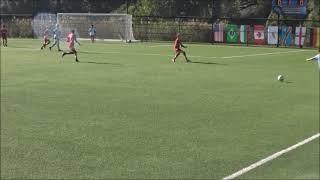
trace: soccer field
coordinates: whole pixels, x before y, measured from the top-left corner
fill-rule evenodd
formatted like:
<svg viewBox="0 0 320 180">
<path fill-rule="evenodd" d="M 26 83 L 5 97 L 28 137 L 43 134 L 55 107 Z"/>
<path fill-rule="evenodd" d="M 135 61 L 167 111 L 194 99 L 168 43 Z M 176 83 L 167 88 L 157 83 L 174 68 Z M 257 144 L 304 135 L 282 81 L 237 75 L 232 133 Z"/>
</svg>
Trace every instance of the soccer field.
<svg viewBox="0 0 320 180">
<path fill-rule="evenodd" d="M 44 179 L 49 178 L 80 179 L 115 178 L 128 179 L 157 178 L 220 179 L 285 148 L 295 144 L 319 132 L 319 69 L 316 62 L 306 62 L 305 59 L 315 55 L 318 51 L 300 49 L 232 46 L 197 44 L 187 44 L 186 51 L 193 63 L 186 63 L 181 55 L 176 63 L 172 63 L 172 43 L 97 43 L 81 42 L 82 46 L 77 47 L 80 63 L 76 63 L 73 56 L 65 56 L 62 60 L 61 55 L 54 47 L 52 51 L 40 49 L 41 44 L 40 40 L 9 39 L 9 47 L 1 48 L 1 179 L 13 178 Z M 305 178 L 319 179 L 319 137 L 317 139 L 294 150 L 239 177 L 252 179 L 261 178 L 276 178 L 280 179 Z M 280 82 L 275 79 L 280 74 L 285 76 L 284 82 Z"/>
</svg>

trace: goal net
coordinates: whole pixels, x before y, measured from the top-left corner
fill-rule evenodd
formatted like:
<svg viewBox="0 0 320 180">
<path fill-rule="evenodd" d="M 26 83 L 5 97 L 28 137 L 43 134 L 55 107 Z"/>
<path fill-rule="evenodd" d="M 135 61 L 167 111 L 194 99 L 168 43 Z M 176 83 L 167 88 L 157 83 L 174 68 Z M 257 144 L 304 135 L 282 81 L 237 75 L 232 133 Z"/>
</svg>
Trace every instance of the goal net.
<svg viewBox="0 0 320 180">
<path fill-rule="evenodd" d="M 92 24 L 96 29 L 96 39 L 100 40 L 117 41 L 124 41 L 128 42 L 135 41 L 133 34 L 132 25 L 132 15 L 126 14 L 106 14 L 84 13 L 57 13 L 57 22 L 61 28 L 61 32 L 62 36 L 65 35 L 73 29 L 78 37 L 82 39 L 90 39 L 88 31 Z"/>
</svg>

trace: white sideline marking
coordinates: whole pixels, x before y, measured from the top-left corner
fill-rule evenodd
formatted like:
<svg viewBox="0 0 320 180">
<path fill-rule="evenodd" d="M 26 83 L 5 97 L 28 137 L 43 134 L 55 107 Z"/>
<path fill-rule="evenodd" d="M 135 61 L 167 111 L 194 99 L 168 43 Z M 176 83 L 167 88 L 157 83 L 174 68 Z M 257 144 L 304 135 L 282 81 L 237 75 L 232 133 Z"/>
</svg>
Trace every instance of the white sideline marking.
<svg viewBox="0 0 320 180">
<path fill-rule="evenodd" d="M 203 56 L 187 56 L 190 57 L 201 58 L 212 59 L 216 59 L 220 58 L 223 59 L 240 58 L 248 57 L 261 56 L 273 55 L 280 54 L 294 53 L 306 51 L 304 50 L 296 50 L 294 51 L 275 52 L 268 53 L 252 54 L 236 56 L 232 56 L 218 57 L 211 56 L 213 57 Z M 115 52 L 103 52 L 89 51 L 92 53 L 106 54 L 117 53 L 117 54 L 119 53 L 129 55 L 137 55 L 154 56 L 170 56 L 168 57 L 174 56 L 174 54 L 170 55 L 166 54 L 150 53 L 130 53 L 114 51 Z M 82 52 L 80 51 L 79 51 L 80 53 Z"/>
<path fill-rule="evenodd" d="M 320 133 L 318 133 L 314 135 L 294 145 L 282 150 L 267 157 L 263 159 L 262 159 L 255 163 L 250 165 L 249 166 L 242 169 L 230 175 L 223 178 L 223 180 L 228 180 L 233 179 L 244 174 L 245 173 L 255 168 L 272 160 L 278 157 L 303 145 L 317 138 L 319 138 L 320 134 Z"/>
<path fill-rule="evenodd" d="M 307 51 L 308 50 L 295 50 L 291 51 L 285 51 L 265 53 L 253 54 L 242 55 L 218 57 L 214 56 L 187 56 L 193 58 L 214 59 L 222 59 L 241 58 L 249 57 L 262 56 L 275 55 L 282 54 L 295 53 Z M 94 51 L 90 51 L 91 52 L 89 53 L 106 54 L 118 54 L 135 55 L 154 56 L 160 56 L 173 57 L 174 55 L 175 54 L 170 55 L 166 54 L 148 53 L 129 53 L 117 51 L 106 51 L 102 52 Z M 17 49 L 8 49 L 5 51 L 15 51 L 19 50 L 26 51 L 41 51 L 38 49 L 32 49 L 24 48 L 21 48 Z M 81 53 L 81 50 L 78 52 Z M 89 51 L 85 51 L 85 52 L 89 52 Z"/>
<path fill-rule="evenodd" d="M 163 45 L 156 45 L 146 46 L 150 48 L 159 47 L 169 47 L 173 45 L 165 44 L 161 44 Z"/>
<path fill-rule="evenodd" d="M 220 44 L 214 44 L 214 45 L 207 43 L 209 44 L 187 44 L 188 47 L 203 47 L 201 46 L 216 48 L 246 48 L 256 48 L 269 50 L 272 49 L 279 49 L 276 47 L 271 47 L 255 46 L 250 46 L 232 45 L 224 44 L 226 45 Z M 161 47 L 173 47 L 173 44 L 161 44 L 157 45 L 151 45 L 146 47 L 148 47 L 152 48 Z M 315 51 L 315 49 L 302 49 L 305 51 Z"/>
<path fill-rule="evenodd" d="M 295 50 L 297 51 L 292 51 L 280 52 L 264 53 L 247 55 L 235 56 L 222 57 L 223 59 L 234 58 L 248 57 L 255 56 L 263 56 L 267 55 L 280 54 L 293 53 L 306 51 L 304 50 Z"/>
<path fill-rule="evenodd" d="M 235 56 L 216 57 L 214 56 L 209 57 L 207 56 L 189 56 L 187 57 L 196 58 L 213 59 L 223 59 L 240 58 L 248 57 L 261 56 L 273 55 L 282 54 L 293 53 L 302 52 L 306 50 L 294 50 L 296 51 L 292 51 L 276 52 L 267 53 L 251 54 Z M 122 54 L 133 55 L 140 55 L 157 56 L 167 56 L 171 57 L 175 55 L 174 54 L 170 55 L 150 53 L 124 53 Z"/>
</svg>

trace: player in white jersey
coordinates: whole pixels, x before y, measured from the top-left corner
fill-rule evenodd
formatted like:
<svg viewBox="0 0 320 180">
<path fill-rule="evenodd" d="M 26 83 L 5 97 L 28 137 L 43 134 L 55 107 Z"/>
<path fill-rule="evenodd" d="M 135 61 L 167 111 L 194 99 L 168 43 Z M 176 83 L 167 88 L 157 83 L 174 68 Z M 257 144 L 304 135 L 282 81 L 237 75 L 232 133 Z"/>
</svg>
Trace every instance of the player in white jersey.
<svg viewBox="0 0 320 180">
<path fill-rule="evenodd" d="M 92 26 L 91 24 L 91 26 L 88 31 L 89 33 L 89 35 L 91 39 L 92 43 L 94 43 L 96 34 L 96 29 L 93 24 Z"/>
<path fill-rule="evenodd" d="M 52 48 L 52 47 L 57 46 L 58 50 L 59 51 L 63 51 L 61 50 L 59 44 L 60 46 L 60 40 L 61 32 L 59 26 L 59 24 L 56 24 L 55 28 L 53 30 L 53 37 L 54 41 L 53 45 L 49 47 L 50 51 Z"/>
<path fill-rule="evenodd" d="M 320 68 L 320 54 L 317 54 L 316 56 L 306 59 L 306 61 L 310 61 L 314 60 L 318 62 L 319 70 Z"/>
<path fill-rule="evenodd" d="M 311 58 L 306 59 L 306 61 L 312 61 L 313 60 L 320 61 L 320 54 L 317 55 Z"/>
</svg>

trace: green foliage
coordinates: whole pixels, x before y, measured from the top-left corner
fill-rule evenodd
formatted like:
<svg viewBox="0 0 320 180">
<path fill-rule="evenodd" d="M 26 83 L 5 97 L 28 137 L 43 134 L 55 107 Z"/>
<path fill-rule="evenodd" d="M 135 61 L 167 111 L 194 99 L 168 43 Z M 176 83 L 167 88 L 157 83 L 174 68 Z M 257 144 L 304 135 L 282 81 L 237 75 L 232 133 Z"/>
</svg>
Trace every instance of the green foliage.
<svg viewBox="0 0 320 180">
<path fill-rule="evenodd" d="M 92 10 L 92 4 L 88 2 L 90 1 L 87 0 L 83 0 L 81 3 L 82 10 L 83 10 L 87 12 L 91 12 Z"/>
</svg>

